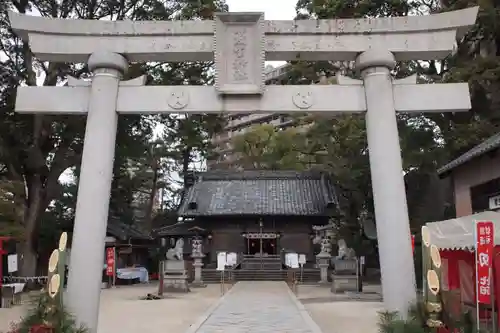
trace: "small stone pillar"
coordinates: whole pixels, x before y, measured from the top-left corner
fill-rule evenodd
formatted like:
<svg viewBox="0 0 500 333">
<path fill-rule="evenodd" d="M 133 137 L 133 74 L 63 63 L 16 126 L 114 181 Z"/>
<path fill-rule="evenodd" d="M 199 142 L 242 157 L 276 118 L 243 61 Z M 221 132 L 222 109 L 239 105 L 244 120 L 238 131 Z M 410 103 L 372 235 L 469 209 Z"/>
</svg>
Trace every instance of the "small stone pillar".
<svg viewBox="0 0 500 333">
<path fill-rule="evenodd" d="M 192 287 L 207 287 L 203 282 L 202 277 L 202 270 L 203 264 L 202 260 L 205 256 L 202 249 L 203 247 L 203 242 L 201 238 L 197 236 L 193 239 L 192 244 L 192 248 L 191 257 L 193 258 L 194 276 L 194 280 L 191 284 Z"/>
<path fill-rule="evenodd" d="M 203 261 L 202 261 L 205 256 L 204 254 L 200 253 L 194 253 L 193 255 L 192 253 L 194 272 L 194 279 L 192 283 L 191 282 L 191 286 L 197 288 L 201 288 L 206 287 L 206 283 L 205 285 L 202 278 L 202 273 Z"/>
<path fill-rule="evenodd" d="M 316 256 L 318 263 L 318 265 L 320 269 L 320 279 L 319 284 L 328 284 L 328 269 L 330 265 L 331 254 L 325 252 L 321 252 Z"/>
</svg>

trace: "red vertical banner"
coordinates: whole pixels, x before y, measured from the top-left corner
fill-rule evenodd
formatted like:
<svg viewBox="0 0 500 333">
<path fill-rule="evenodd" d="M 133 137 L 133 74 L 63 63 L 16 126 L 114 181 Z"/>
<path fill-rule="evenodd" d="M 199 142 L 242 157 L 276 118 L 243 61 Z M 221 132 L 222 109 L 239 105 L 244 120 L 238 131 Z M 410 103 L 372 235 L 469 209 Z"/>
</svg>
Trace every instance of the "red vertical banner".
<svg viewBox="0 0 500 333">
<path fill-rule="evenodd" d="M 106 275 L 109 276 L 114 276 L 115 272 L 115 248 L 113 247 L 109 247 L 107 248 L 106 249 L 106 265 L 107 263 L 106 271 Z"/>
<path fill-rule="evenodd" d="M 4 249 L 4 245 L 6 248 L 7 244 L 3 242 L 8 242 L 6 241 L 10 240 L 10 237 L 0 237 L 0 288 L 2 288 L 3 282 L 3 268 L 4 270 L 3 263 L 3 256 L 8 254 L 8 251 Z M 1 294 L 1 289 L 0 291 L 0 296 Z M 1 303 L 0 306 L 1 308 Z"/>
<path fill-rule="evenodd" d="M 415 251 L 415 236 L 413 233 L 411 236 L 412 252 L 413 254 Z"/>
<path fill-rule="evenodd" d="M 476 237 L 476 294 L 477 303 L 490 304 L 491 302 L 491 272 L 494 249 L 494 225 L 492 221 L 477 221 L 475 233 Z"/>
</svg>

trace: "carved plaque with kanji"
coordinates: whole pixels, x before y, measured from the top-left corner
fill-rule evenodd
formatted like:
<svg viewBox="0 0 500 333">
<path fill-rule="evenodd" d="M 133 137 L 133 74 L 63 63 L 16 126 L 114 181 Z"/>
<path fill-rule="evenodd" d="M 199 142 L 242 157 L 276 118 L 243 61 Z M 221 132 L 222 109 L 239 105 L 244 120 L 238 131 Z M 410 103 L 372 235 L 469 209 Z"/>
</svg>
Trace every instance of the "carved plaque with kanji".
<svg viewBox="0 0 500 333">
<path fill-rule="evenodd" d="M 221 94 L 230 94 L 247 95 L 262 94 L 265 85 L 264 78 L 264 64 L 265 58 L 264 47 L 264 38 L 263 15 L 260 13 L 221 13 L 216 15 L 215 24 L 215 59 L 216 79 L 215 84 L 217 91 Z"/>
</svg>

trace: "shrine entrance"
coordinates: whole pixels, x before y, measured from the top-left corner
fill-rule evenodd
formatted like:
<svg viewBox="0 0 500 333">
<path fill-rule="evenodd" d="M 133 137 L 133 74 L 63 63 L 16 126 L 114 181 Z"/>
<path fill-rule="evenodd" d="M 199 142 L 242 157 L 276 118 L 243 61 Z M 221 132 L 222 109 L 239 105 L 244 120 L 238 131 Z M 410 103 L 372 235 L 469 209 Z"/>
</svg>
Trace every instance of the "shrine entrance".
<svg viewBox="0 0 500 333">
<path fill-rule="evenodd" d="M 28 44 L 37 60 L 61 63 L 86 63 L 92 77 L 91 81 L 68 78 L 66 86 L 21 86 L 17 88 L 16 112 L 42 114 L 88 114 L 81 167 L 73 233 L 71 263 L 68 290 L 68 305 L 78 321 L 88 327 L 90 333 L 96 333 L 100 295 L 104 243 L 94 241 L 105 238 L 115 151 L 118 114 L 136 114 L 179 113 L 194 114 L 217 113 L 313 113 L 328 117 L 343 113 L 365 113 L 367 135 L 385 310 L 404 314 L 416 299 L 415 278 L 408 212 L 396 113 L 449 112 L 468 111 L 471 107 L 468 83 L 416 84 L 417 75 L 395 80 L 391 74 L 398 61 L 443 59 L 452 52 L 456 42 L 476 21 L 478 7 L 430 15 L 366 19 L 265 21 L 262 13 L 216 13 L 214 20 L 137 22 L 129 21 L 98 21 L 40 18 L 8 12 L 12 30 Z M 339 76 L 335 85 L 265 85 L 265 61 L 293 61 L 299 59 L 305 61 L 354 62 L 362 80 Z M 122 81 L 130 62 L 178 62 L 214 60 L 215 86 L 146 86 L 146 76 Z M 264 241 L 259 237 L 259 253 L 263 253 Z"/>
<path fill-rule="evenodd" d="M 246 255 L 252 255 L 258 257 L 265 257 L 271 255 L 277 255 L 278 243 L 277 245 L 278 235 L 275 233 L 247 233 L 242 236 L 246 239 Z"/>
</svg>

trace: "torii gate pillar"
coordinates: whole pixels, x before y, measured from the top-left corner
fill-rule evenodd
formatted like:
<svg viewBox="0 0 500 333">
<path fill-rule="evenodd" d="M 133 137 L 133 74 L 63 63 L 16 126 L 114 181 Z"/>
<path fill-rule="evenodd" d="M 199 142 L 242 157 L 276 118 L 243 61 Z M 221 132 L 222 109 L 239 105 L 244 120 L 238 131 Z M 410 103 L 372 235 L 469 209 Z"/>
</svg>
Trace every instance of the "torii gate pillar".
<svg viewBox="0 0 500 333">
<path fill-rule="evenodd" d="M 365 96 L 367 105 L 366 126 L 373 196 L 376 220 L 378 245 L 384 303 L 387 310 L 398 310 L 409 308 L 407 302 L 416 301 L 416 285 L 409 220 L 396 115 L 393 92 L 393 82 L 390 72 L 394 67 L 396 62 L 392 53 L 386 50 L 373 49 L 360 54 L 356 60 L 356 66 L 361 72 L 364 83 Z"/>
<path fill-rule="evenodd" d="M 79 322 L 85 323 L 90 332 L 97 332 L 97 322 L 102 281 L 94 277 L 102 275 L 104 256 L 103 246 L 106 234 L 112 178 L 118 117 L 116 106 L 119 86 L 122 76 L 128 68 L 128 64 L 125 58 L 119 54 L 106 51 L 92 53 L 87 62 L 89 69 L 93 73 L 88 104 L 88 112 L 79 182 L 72 242 L 71 259 L 72 264 L 69 272 L 68 283 L 68 307 L 77 314 Z"/>
</svg>

